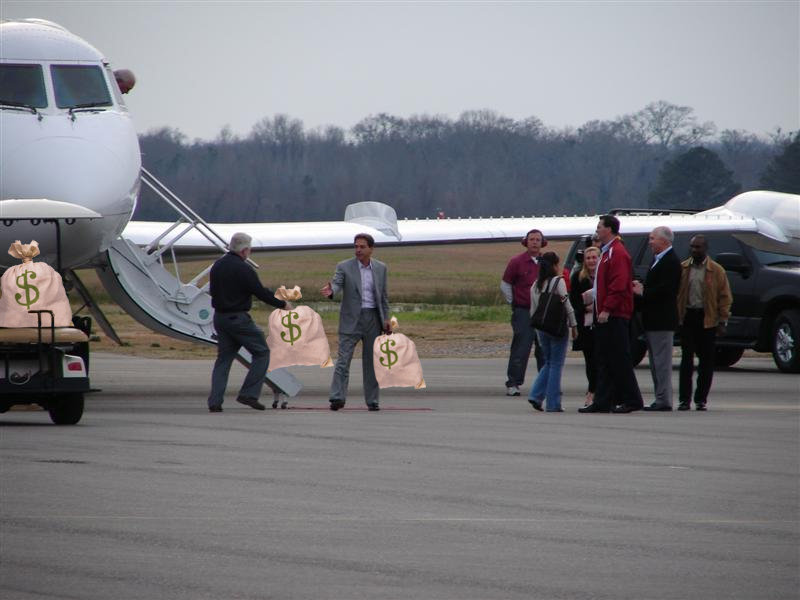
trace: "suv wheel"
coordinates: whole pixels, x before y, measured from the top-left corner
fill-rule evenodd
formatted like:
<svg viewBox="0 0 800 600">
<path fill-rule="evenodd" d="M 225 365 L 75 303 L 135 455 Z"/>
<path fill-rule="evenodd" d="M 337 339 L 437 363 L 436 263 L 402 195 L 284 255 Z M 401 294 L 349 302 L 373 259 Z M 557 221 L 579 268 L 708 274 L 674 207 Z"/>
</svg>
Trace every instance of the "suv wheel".
<svg viewBox="0 0 800 600">
<path fill-rule="evenodd" d="M 730 367 L 740 360 L 744 352 L 744 348 L 730 347 L 723 346 L 719 347 L 716 347 L 715 356 L 715 366 L 722 368 Z"/>
<path fill-rule="evenodd" d="M 781 371 L 791 373 L 800 373 L 800 310 L 793 309 L 783 311 L 779 314 L 774 323 L 772 339 L 772 352 L 775 363 Z"/>
</svg>

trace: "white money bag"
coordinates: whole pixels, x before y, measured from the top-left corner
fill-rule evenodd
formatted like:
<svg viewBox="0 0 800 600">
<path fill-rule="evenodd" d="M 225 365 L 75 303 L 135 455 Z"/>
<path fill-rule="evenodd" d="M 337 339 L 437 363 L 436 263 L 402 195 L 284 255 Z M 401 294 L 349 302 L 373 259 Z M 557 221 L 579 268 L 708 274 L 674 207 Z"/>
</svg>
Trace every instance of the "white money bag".
<svg viewBox="0 0 800 600">
<path fill-rule="evenodd" d="M 324 368 L 333 366 L 329 346 L 320 315 L 308 306 L 300 306 L 289 310 L 276 309 L 272 312 L 269 319 L 269 333 L 267 340 L 270 351 L 269 370 L 298 365 L 317 365 Z M 296 286 L 293 290 L 287 290 L 282 285 L 275 293 L 276 297 L 288 301 L 295 301 L 301 297 L 300 289 Z"/>
<path fill-rule="evenodd" d="M 54 312 L 54 326 L 59 327 L 68 327 L 72 325 L 72 311 L 60 276 L 55 270 L 45 263 L 31 260 L 40 253 L 36 240 L 28 244 L 21 244 L 18 239 L 9 249 L 8 253 L 24 262 L 7 269 L 0 280 L 0 328 L 36 327 L 38 323 L 38 314 L 29 314 L 28 310 L 49 310 Z M 50 327 L 51 323 L 50 315 L 43 313 L 41 322 L 43 327 Z"/>
<path fill-rule="evenodd" d="M 393 334 L 377 336 L 373 346 L 373 365 L 376 378 L 380 388 L 397 387 L 413 387 L 418 390 L 426 387 L 421 364 L 414 342 L 404 334 L 392 333 Z M 393 316 L 391 320 L 392 329 L 397 328 L 397 319 Z"/>
</svg>

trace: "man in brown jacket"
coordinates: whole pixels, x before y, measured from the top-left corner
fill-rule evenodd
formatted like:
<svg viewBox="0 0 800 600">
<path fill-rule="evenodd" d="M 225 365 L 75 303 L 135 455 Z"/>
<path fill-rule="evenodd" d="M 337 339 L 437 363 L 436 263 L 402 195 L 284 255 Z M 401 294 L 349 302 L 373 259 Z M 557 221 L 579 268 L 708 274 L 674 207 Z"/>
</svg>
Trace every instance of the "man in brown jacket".
<svg viewBox="0 0 800 600">
<path fill-rule="evenodd" d="M 690 410 L 695 353 L 698 358 L 698 368 L 697 387 L 694 394 L 695 409 L 701 411 L 706 411 L 707 398 L 713 378 L 716 336 L 724 334 L 732 302 L 732 295 L 725 270 L 708 256 L 708 242 L 705 236 L 698 234 L 690 240 L 690 258 L 682 262 L 681 280 L 677 300 L 682 352 L 679 387 L 679 411 Z"/>
</svg>

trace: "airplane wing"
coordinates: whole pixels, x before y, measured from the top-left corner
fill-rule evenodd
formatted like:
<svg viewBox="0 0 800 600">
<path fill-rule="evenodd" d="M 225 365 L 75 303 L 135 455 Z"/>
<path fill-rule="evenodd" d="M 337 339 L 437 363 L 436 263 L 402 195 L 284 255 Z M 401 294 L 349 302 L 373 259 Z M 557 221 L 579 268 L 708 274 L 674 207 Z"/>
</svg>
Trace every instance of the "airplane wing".
<svg viewBox="0 0 800 600">
<path fill-rule="evenodd" d="M 396 219 L 392 208 L 379 203 L 371 202 L 349 206 L 344 221 L 255 223 L 223 223 L 205 224 L 226 243 L 235 232 L 241 231 L 253 236 L 253 249 L 258 251 L 350 247 L 357 232 L 370 233 L 380 246 L 514 241 L 521 240 L 530 229 L 540 229 L 548 239 L 572 239 L 595 232 L 598 216 L 541 216 L 492 218 Z M 738 212 L 685 214 L 626 214 L 622 211 L 618 216 L 621 222 L 621 234 L 645 233 L 660 225 L 667 225 L 677 232 L 701 230 L 759 231 L 759 224 L 755 218 Z M 170 237 L 159 238 L 165 230 L 175 224 L 160 222 L 131 221 L 121 236 L 139 246 L 171 245 L 180 253 L 200 252 L 220 245 L 211 241 L 204 228 L 186 224 L 176 227 Z"/>
</svg>

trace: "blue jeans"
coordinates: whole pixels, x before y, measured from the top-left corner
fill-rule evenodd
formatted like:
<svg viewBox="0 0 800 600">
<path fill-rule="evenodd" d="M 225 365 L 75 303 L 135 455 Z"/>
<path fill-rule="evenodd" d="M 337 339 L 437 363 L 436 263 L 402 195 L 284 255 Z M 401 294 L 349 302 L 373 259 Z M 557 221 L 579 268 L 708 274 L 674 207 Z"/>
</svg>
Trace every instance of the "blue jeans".
<svg viewBox="0 0 800 600">
<path fill-rule="evenodd" d="M 247 312 L 214 314 L 214 327 L 217 334 L 217 357 L 212 374 L 212 384 L 207 406 L 219 406 L 223 403 L 224 395 L 232 362 L 238 354 L 240 348 L 244 346 L 252 356 L 252 362 L 238 395 L 259 399 L 269 363 L 270 355 L 263 331 L 255 323 Z"/>
<path fill-rule="evenodd" d="M 542 331 L 537 330 L 538 338 L 543 355 L 544 363 L 529 393 L 529 401 L 541 402 L 546 397 L 546 410 L 551 411 L 561 409 L 561 377 L 569 342 L 569 334 L 562 337 L 556 337 Z"/>
</svg>

